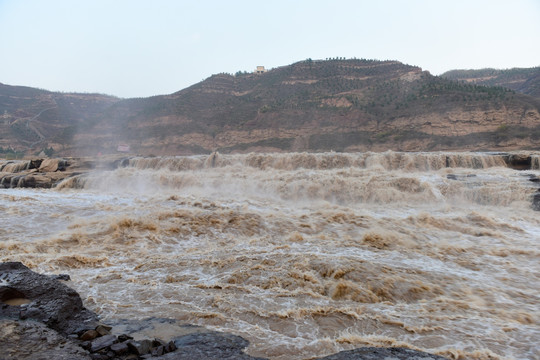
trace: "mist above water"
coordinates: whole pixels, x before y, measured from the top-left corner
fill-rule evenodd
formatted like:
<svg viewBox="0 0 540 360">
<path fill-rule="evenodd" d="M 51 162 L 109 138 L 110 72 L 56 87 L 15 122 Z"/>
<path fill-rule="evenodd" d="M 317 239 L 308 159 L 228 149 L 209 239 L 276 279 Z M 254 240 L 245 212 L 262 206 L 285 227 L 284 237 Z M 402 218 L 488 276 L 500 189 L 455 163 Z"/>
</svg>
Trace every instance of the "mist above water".
<svg viewBox="0 0 540 360">
<path fill-rule="evenodd" d="M 539 176 L 540 169 L 521 172 L 506 168 L 500 156 L 493 154 L 424 153 L 410 154 L 389 152 L 357 154 L 263 154 L 152 158 L 132 158 L 117 170 L 84 175 L 66 180 L 57 191 L 0 190 L 0 209 L 5 217 L 0 234 L 0 259 L 18 260 L 41 272 L 69 272 L 86 305 L 106 319 L 158 316 L 169 317 L 241 335 L 251 341 L 248 353 L 278 359 L 302 359 L 365 345 L 412 347 L 454 358 L 498 359 L 533 358 L 538 353 L 539 261 L 540 216 L 531 209 L 531 195 L 537 190 L 525 174 Z"/>
</svg>

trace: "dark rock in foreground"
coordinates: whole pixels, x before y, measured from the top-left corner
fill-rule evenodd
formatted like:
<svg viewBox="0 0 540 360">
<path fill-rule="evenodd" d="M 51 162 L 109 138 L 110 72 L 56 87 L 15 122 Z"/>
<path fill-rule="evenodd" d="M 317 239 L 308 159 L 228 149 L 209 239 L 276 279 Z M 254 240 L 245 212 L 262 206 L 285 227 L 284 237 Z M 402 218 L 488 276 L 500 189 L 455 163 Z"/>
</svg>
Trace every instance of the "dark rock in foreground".
<svg viewBox="0 0 540 360">
<path fill-rule="evenodd" d="M 95 327 L 97 322 L 97 315 L 85 309 L 78 293 L 74 290 L 52 277 L 35 273 L 19 262 L 0 263 L 0 317 L 24 320 L 35 320 L 43 323 L 63 335 L 68 335 L 75 332 L 82 325 Z"/>
<path fill-rule="evenodd" d="M 82 360 L 91 360 L 90 355 L 73 341 L 68 339 L 41 323 L 34 321 L 22 321 L 7 319 L 2 319 L 0 322 L 0 358 L 4 360 L 47 360 L 51 359 Z"/>
<path fill-rule="evenodd" d="M 97 315 L 84 308 L 81 298 L 76 291 L 59 281 L 59 279 L 69 279 L 68 274 L 48 276 L 35 273 L 19 262 L 0 263 L 0 358 L 13 360 L 20 359 L 105 359 L 139 359 L 143 358 L 186 359 L 257 359 L 242 353 L 249 341 L 237 336 L 208 331 L 181 336 L 170 342 L 154 339 L 133 340 L 129 335 L 122 334 L 117 336 L 110 333 L 111 327 L 99 323 Z"/>
<path fill-rule="evenodd" d="M 196 333 L 183 336 L 173 340 L 178 349 L 173 353 L 165 354 L 161 359 L 207 359 L 235 359 L 244 360 L 251 359 L 255 360 L 257 359 L 262 360 L 263 358 L 252 357 L 243 353 L 244 348 L 248 346 L 249 342 L 241 337 L 232 334 L 213 332 L 208 332 L 204 333 Z"/>
<path fill-rule="evenodd" d="M 84 308 L 80 295 L 57 279 L 68 279 L 68 275 L 50 276 L 37 274 L 18 262 L 0 263 L 0 359 L 5 360 L 32 360 L 49 359 L 84 360 L 171 359 L 179 359 L 218 360 L 222 359 L 259 360 L 263 359 L 244 354 L 244 349 L 249 345 L 248 341 L 236 335 L 211 331 L 198 327 L 186 325 L 177 326 L 179 336 L 168 342 L 155 338 L 134 340 L 133 337 L 124 333 L 116 335 L 114 329 L 109 326 L 98 323 L 96 314 Z M 441 357 L 403 348 L 361 348 L 336 354 L 319 359 L 334 360 L 357 359 L 435 360 Z M 149 324 L 175 324 L 175 320 L 154 318 L 146 320 L 118 320 L 118 327 L 122 327 L 130 333 L 145 330 Z"/>
<path fill-rule="evenodd" d="M 406 348 L 385 348 L 367 347 L 342 352 L 322 358 L 316 358 L 319 360 L 378 360 L 382 359 L 395 360 L 445 360 L 445 358 L 435 355 L 429 354 Z"/>
</svg>

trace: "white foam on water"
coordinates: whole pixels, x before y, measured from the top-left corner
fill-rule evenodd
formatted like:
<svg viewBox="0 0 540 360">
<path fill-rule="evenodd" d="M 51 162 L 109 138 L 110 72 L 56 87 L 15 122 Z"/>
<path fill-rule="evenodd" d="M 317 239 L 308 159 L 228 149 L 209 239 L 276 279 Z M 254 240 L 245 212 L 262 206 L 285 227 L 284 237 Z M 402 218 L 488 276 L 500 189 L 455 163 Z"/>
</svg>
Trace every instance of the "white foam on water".
<svg viewBox="0 0 540 360">
<path fill-rule="evenodd" d="M 520 172 L 502 167 L 496 155 L 428 153 L 410 154 L 389 152 L 356 154 L 261 154 L 132 159 L 128 168 L 93 174 L 81 179 L 84 189 L 72 190 L 0 189 L 0 261 L 20 261 L 41 272 L 69 273 L 86 306 L 100 314 L 104 319 L 161 316 L 239 334 L 251 341 L 250 354 L 278 359 L 303 359 L 364 345 L 388 346 L 401 345 L 455 357 L 472 358 L 530 358 L 537 351 L 540 275 L 539 259 L 540 217 L 529 205 L 536 187 Z M 526 173 L 540 174 L 536 169 Z"/>
</svg>

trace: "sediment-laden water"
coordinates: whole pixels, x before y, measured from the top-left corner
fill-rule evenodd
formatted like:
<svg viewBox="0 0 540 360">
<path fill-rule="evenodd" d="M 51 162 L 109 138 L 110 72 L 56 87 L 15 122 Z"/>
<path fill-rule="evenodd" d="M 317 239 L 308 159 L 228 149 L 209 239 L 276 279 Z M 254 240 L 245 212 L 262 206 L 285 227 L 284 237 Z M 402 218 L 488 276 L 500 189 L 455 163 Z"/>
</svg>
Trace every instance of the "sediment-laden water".
<svg viewBox="0 0 540 360">
<path fill-rule="evenodd" d="M 0 261 L 21 261 L 38 272 L 69 273 L 87 307 L 99 313 L 103 319 L 167 317 L 241 335 L 250 341 L 249 354 L 277 359 L 303 359 L 361 346 L 406 346 L 457 359 L 533 359 L 539 355 L 540 271 L 540 213 L 531 209 L 531 199 L 538 187 L 528 177 L 540 175 L 540 169 L 518 171 L 506 168 L 500 156 L 487 154 L 431 153 L 409 154 L 388 152 L 355 154 L 263 154 L 129 159 L 121 169 L 72 177 L 53 190 L 0 189 Z"/>
</svg>

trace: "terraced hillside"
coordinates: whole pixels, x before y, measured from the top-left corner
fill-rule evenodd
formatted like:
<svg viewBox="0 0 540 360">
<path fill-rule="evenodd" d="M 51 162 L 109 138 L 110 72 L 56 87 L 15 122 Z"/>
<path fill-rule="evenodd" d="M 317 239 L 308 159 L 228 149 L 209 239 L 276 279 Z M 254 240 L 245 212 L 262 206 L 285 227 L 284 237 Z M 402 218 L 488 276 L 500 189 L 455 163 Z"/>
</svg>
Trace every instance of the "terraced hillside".
<svg viewBox="0 0 540 360">
<path fill-rule="evenodd" d="M 18 114 L 10 104 L 7 118 L 0 127 L 3 143 L 27 152 L 50 148 L 60 155 L 91 155 L 116 152 L 119 143 L 129 145 L 131 152 L 142 154 L 168 155 L 219 152 L 277 151 L 381 151 L 389 149 L 401 151 L 440 150 L 499 150 L 538 149 L 540 137 L 540 99 L 498 86 L 491 87 L 433 76 L 419 68 L 395 61 L 351 60 L 338 59 L 321 61 L 309 59 L 260 74 L 244 73 L 214 75 L 199 83 L 170 95 L 124 100 L 98 95 L 57 94 L 35 90 L 19 102 Z M 12 95 L 3 95 L 0 99 L 0 113 L 4 112 L 6 100 Z M 36 119 L 31 118 L 44 109 Z M 20 122 L 22 130 L 15 129 Z"/>
</svg>

